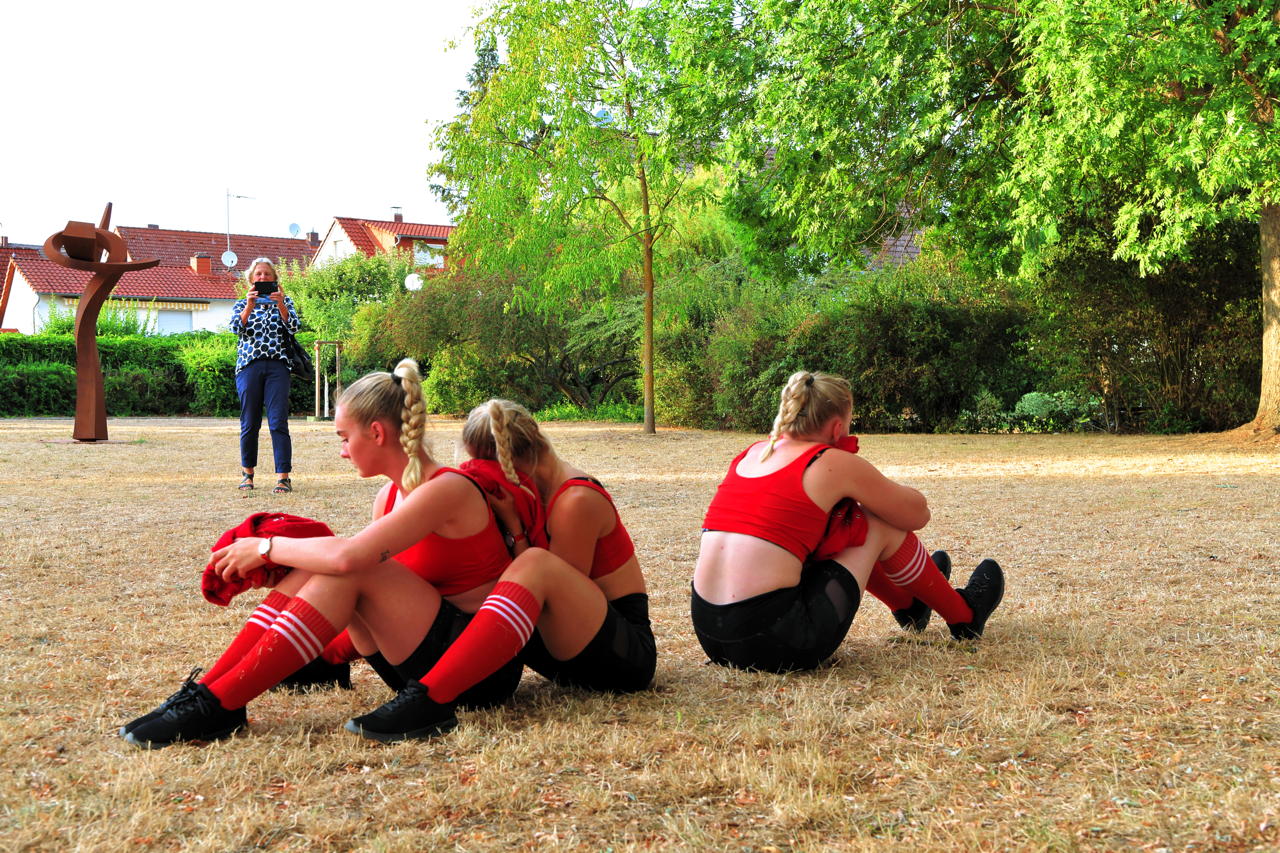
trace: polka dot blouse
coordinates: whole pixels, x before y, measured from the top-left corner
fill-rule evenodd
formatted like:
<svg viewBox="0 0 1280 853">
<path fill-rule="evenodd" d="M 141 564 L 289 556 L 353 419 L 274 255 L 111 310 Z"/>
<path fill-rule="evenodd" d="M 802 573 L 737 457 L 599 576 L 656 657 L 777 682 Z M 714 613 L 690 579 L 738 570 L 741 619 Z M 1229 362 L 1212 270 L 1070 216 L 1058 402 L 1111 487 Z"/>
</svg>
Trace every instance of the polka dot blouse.
<svg viewBox="0 0 1280 853">
<path fill-rule="evenodd" d="M 285 348 L 284 332 L 296 333 L 300 325 L 300 320 L 292 299 L 285 295 L 288 317 L 287 321 L 282 319 L 275 303 L 270 301 L 256 305 L 245 323 L 240 320 L 246 303 L 243 298 L 236 301 L 232 310 L 232 316 L 229 326 L 230 330 L 238 335 L 237 354 L 235 372 L 239 373 L 244 366 L 255 360 L 265 358 L 276 359 L 289 363 Z"/>
</svg>

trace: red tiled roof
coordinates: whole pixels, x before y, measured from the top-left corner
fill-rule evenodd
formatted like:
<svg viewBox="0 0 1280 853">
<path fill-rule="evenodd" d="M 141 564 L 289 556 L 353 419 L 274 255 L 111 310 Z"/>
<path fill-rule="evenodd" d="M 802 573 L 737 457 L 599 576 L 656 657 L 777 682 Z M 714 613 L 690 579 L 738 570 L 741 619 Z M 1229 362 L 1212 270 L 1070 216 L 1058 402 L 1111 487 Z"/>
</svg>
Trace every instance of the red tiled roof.
<svg viewBox="0 0 1280 853">
<path fill-rule="evenodd" d="M 400 237 L 446 243 L 455 226 L 361 219 L 349 217 L 335 217 L 335 221 L 351 241 L 354 247 L 368 256 L 390 249 Z"/>
<path fill-rule="evenodd" d="M 225 275 L 199 276 L 189 266 L 163 265 L 125 273 L 112 290 L 111 297 L 147 299 L 183 300 L 236 299 L 237 291 Z M 14 256 L 13 262 L 18 271 L 36 293 L 80 296 L 91 277 L 91 273 L 67 268 L 41 257 Z"/>
<path fill-rule="evenodd" d="M 381 244 L 370 232 L 362 220 L 346 217 L 335 217 L 335 221 L 352 243 L 355 248 L 368 256 L 372 256 L 382 249 Z"/>
<path fill-rule="evenodd" d="M 454 230 L 454 226 L 411 223 L 403 222 L 362 220 L 366 226 L 387 232 L 398 237 L 407 237 L 446 241 Z"/>
<path fill-rule="evenodd" d="M 0 279 L 1 281 L 8 266 L 9 258 L 13 256 L 32 257 L 41 257 L 40 247 L 32 245 L 20 244 L 10 244 L 0 248 Z"/>
<path fill-rule="evenodd" d="M 162 265 L 187 266 L 196 253 L 205 253 L 211 258 L 211 267 L 219 276 L 227 273 L 220 260 L 228 245 L 228 236 L 224 233 L 218 233 L 120 226 L 114 230 L 126 240 L 130 260 L 159 258 Z M 231 275 L 242 274 L 248 262 L 257 257 L 267 257 L 275 261 L 282 260 L 308 264 L 315 249 L 306 239 L 230 234 L 230 249 L 238 256 L 237 271 Z"/>
</svg>

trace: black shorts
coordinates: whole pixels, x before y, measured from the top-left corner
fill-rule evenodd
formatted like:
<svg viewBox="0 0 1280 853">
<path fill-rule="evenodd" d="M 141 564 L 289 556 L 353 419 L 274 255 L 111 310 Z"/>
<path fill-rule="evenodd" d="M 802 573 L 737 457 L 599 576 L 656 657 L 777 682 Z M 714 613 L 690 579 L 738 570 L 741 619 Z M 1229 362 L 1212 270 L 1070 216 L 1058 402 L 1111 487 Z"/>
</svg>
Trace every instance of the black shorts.
<svg viewBox="0 0 1280 853">
<path fill-rule="evenodd" d="M 421 643 L 404 662 L 394 666 L 397 671 L 406 681 L 419 681 L 438 661 L 443 654 L 469 624 L 474 614 L 464 613 L 447 600 L 442 600 L 439 612 Z M 455 704 L 469 708 L 488 708 L 504 703 L 515 693 L 521 679 L 523 668 L 518 656 L 486 678 L 459 695 Z"/>
<path fill-rule="evenodd" d="M 691 590 L 691 616 L 697 638 L 712 662 L 745 669 L 783 672 L 815 668 L 833 654 L 845 637 L 860 603 L 861 593 L 853 576 L 838 562 L 827 560 L 804 564 L 799 585 L 771 591 L 748 599 L 723 605 L 708 603 Z"/>
<path fill-rule="evenodd" d="M 597 691 L 624 693 L 647 689 L 652 682 L 656 667 L 656 647 L 648 613 L 648 595 L 637 592 L 608 602 L 604 622 L 596 635 L 578 655 L 565 662 L 552 657 L 536 630 L 519 657 L 528 667 L 558 684 L 574 686 Z"/>
</svg>

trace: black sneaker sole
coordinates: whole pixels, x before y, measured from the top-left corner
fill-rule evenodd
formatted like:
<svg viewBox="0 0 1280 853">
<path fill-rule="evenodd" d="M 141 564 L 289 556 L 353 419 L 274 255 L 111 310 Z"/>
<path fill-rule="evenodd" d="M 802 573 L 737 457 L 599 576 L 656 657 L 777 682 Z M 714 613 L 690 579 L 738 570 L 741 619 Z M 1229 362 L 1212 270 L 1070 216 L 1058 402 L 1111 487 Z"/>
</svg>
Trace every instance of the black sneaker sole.
<svg viewBox="0 0 1280 853">
<path fill-rule="evenodd" d="M 124 735 L 125 741 L 140 749 L 149 750 L 161 749 L 177 743 L 195 743 L 210 742 L 225 739 L 245 727 L 242 723 L 228 728 L 208 733 L 199 738 L 186 739 L 182 738 L 164 742 L 140 740 L 131 732 Z"/>
<path fill-rule="evenodd" d="M 385 743 L 392 743 L 412 739 L 427 739 L 445 734 L 457 727 L 457 719 L 439 722 L 405 732 L 379 732 L 361 726 L 354 718 L 345 723 L 344 728 L 348 731 L 366 738 Z"/>
</svg>

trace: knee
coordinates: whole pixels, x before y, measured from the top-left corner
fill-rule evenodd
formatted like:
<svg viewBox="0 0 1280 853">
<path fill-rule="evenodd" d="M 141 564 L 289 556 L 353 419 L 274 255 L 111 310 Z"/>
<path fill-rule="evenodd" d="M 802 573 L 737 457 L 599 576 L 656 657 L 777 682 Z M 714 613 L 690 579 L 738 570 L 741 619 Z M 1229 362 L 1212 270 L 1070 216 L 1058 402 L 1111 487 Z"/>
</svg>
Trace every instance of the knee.
<svg viewBox="0 0 1280 853">
<path fill-rule="evenodd" d="M 522 552 L 511 564 L 504 573 L 504 579 L 529 587 L 538 586 L 544 583 L 572 575 L 582 575 L 574 567 L 545 549 L 534 547 Z"/>
</svg>

